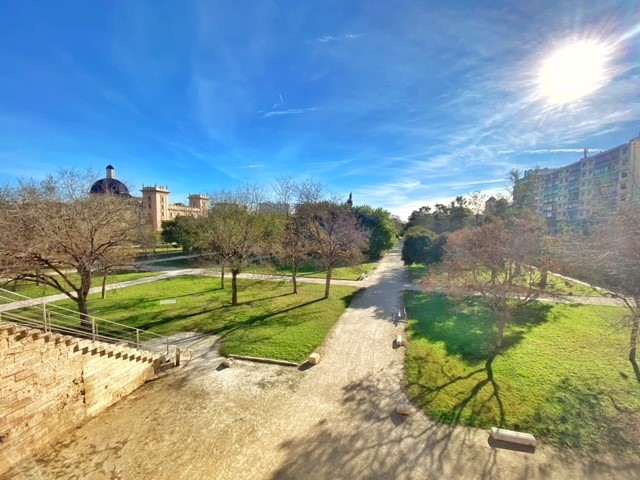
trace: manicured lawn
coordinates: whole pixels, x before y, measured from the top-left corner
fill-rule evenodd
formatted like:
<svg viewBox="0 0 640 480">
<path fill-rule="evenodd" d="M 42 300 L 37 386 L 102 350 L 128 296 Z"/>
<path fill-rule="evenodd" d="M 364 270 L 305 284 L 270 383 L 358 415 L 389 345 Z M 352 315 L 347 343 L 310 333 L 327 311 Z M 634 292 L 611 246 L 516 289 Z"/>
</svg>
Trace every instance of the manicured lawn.
<svg viewBox="0 0 640 480">
<path fill-rule="evenodd" d="M 351 280 L 357 280 L 361 278 L 363 274 L 369 274 L 376 268 L 378 261 L 369 261 L 355 266 L 338 267 L 333 270 L 332 279 Z M 261 264 L 253 264 L 245 270 L 248 273 L 256 273 L 291 276 L 291 268 L 286 265 L 275 263 L 270 263 L 264 262 Z M 327 272 L 319 267 L 311 265 L 303 265 L 298 270 L 298 277 L 325 278 Z"/>
<path fill-rule="evenodd" d="M 187 268 L 191 268 L 212 267 L 213 263 L 210 261 L 206 261 L 199 257 L 191 257 L 193 258 L 176 259 L 164 261 L 153 262 L 152 265 L 155 267 L 161 268 L 165 267 L 170 268 L 178 268 L 182 269 Z"/>
<path fill-rule="evenodd" d="M 1 287 L 29 297 L 34 298 L 51 295 L 55 295 L 61 292 L 49 286 L 39 285 L 39 286 L 32 282 L 18 282 L 16 286 L 11 281 L 8 285 Z M 133 280 L 146 277 L 158 275 L 158 273 L 152 272 L 122 272 L 110 274 L 107 278 L 107 284 L 111 284 Z M 96 273 L 92 279 L 92 287 L 98 287 L 102 285 L 103 275 Z M 74 282 L 78 280 L 78 275 L 70 275 Z"/>
<path fill-rule="evenodd" d="M 161 258 L 169 256 L 177 256 L 183 254 L 183 250 L 182 247 L 166 246 L 159 246 L 155 248 L 155 252 L 150 249 L 145 250 L 143 249 L 139 249 L 136 258 L 138 260 L 150 260 L 156 258 Z"/>
<path fill-rule="evenodd" d="M 162 334 L 169 334 L 184 331 L 197 331 L 220 335 L 222 339 L 221 354 L 237 354 L 300 362 L 322 343 L 326 335 L 348 305 L 356 289 L 352 287 L 332 286 L 330 299 L 323 301 L 324 286 L 307 284 L 300 286 L 298 295 L 291 294 L 291 284 L 287 282 L 270 282 L 246 280 L 239 280 L 239 306 L 231 307 L 231 288 L 220 289 L 219 278 L 192 276 L 186 276 L 113 291 L 104 301 L 97 295 L 90 297 L 90 310 L 93 315 Z M 160 300 L 175 299 L 175 304 L 161 305 Z M 64 306 L 74 309 L 73 305 L 65 301 Z"/>
<path fill-rule="evenodd" d="M 491 315 L 477 299 L 458 300 L 441 295 L 405 292 L 405 301 L 409 319 L 406 375 L 410 397 L 431 416 L 447 423 L 461 423 L 483 427 L 496 426 L 530 432 L 548 442 L 595 451 L 609 449 L 640 454 L 640 385 L 626 356 L 628 352 L 628 331 L 612 331 L 608 324 L 625 311 L 617 307 L 534 304 L 522 310 L 506 332 L 506 347 L 490 363 L 497 328 Z"/>
<path fill-rule="evenodd" d="M 428 267 L 424 265 L 415 263 L 408 266 L 409 279 L 412 283 L 416 283 L 423 279 L 428 273 Z"/>
</svg>

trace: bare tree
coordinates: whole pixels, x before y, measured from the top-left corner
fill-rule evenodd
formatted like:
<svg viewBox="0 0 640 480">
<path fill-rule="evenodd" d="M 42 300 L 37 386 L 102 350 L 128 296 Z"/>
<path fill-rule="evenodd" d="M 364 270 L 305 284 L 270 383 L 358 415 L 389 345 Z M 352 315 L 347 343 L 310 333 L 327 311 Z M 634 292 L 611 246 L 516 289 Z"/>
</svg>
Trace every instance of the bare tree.
<svg viewBox="0 0 640 480">
<path fill-rule="evenodd" d="M 268 236 L 268 216 L 259 211 L 261 204 L 265 198 L 264 192 L 261 187 L 253 185 L 245 185 L 233 191 L 221 191 L 211 196 L 212 207 L 206 221 L 205 240 L 210 250 L 214 251 L 223 264 L 229 266 L 232 276 L 232 305 L 238 305 L 237 275 L 248 265 L 251 258 L 262 253 Z"/>
<path fill-rule="evenodd" d="M 445 258 L 443 267 L 456 289 L 482 295 L 490 308 L 494 311 L 498 321 L 498 332 L 495 346 L 500 349 L 503 345 L 505 327 L 510 321 L 516 309 L 535 299 L 541 290 L 539 284 L 539 271 L 536 266 L 544 250 L 544 224 L 533 218 L 520 218 L 507 222 L 497 219 L 477 227 L 464 229 L 451 234 L 445 247 Z M 435 271 L 427 278 L 427 282 L 439 281 L 440 277 Z"/>
<path fill-rule="evenodd" d="M 291 177 L 282 177 L 276 181 L 273 187 L 278 208 L 275 213 L 273 225 L 276 229 L 274 245 L 279 258 L 291 266 L 291 275 L 293 287 L 293 293 L 298 293 L 297 273 L 300 264 L 309 258 L 310 250 L 310 241 L 304 233 L 304 220 L 297 210 L 299 205 L 319 202 L 323 195 L 324 187 L 319 183 L 311 179 L 297 181 Z"/>
<path fill-rule="evenodd" d="M 362 252 L 368 245 L 368 233 L 360 225 L 357 219 L 347 206 L 325 201 L 316 203 L 307 203 L 299 205 L 298 212 L 303 223 L 304 234 L 311 244 L 312 252 L 312 259 L 324 267 L 326 271 L 325 293 L 324 298 L 329 298 L 330 292 L 330 286 L 333 270 L 336 266 L 356 264 L 362 260 L 363 256 Z"/>
<path fill-rule="evenodd" d="M 94 270 L 108 270 L 114 266 L 131 263 L 136 255 L 133 246 L 139 238 L 142 230 L 150 227 L 137 202 L 129 198 L 111 194 L 99 195 L 87 195 L 90 179 L 74 171 L 63 171 L 56 177 L 49 177 L 40 182 L 29 180 L 21 181 L 17 187 L 7 187 L 2 190 L 3 196 L 0 217 L 0 277 L 35 282 L 47 285 L 63 293 L 77 303 L 81 316 L 81 322 L 85 325 L 88 315 L 88 296 L 91 285 L 91 277 Z"/>
<path fill-rule="evenodd" d="M 640 331 L 640 211 L 636 204 L 625 208 L 621 208 L 615 213 L 600 219 L 590 234 L 581 234 L 569 235 L 561 256 L 565 272 L 571 275 L 608 290 L 610 295 L 620 299 L 627 308 L 628 314 L 621 318 L 619 324 L 630 329 L 629 358 L 640 381 L 640 372 L 637 366 L 637 348 Z"/>
</svg>

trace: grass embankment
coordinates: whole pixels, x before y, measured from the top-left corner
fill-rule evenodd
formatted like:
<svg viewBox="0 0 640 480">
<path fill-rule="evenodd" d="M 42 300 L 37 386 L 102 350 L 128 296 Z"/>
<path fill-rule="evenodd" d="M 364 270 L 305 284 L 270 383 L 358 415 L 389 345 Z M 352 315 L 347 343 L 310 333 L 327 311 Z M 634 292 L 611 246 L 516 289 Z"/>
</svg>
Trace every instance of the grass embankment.
<svg viewBox="0 0 640 480">
<path fill-rule="evenodd" d="M 194 276 L 185 276 L 114 291 L 104 301 L 95 295 L 90 298 L 90 312 L 100 317 L 161 334 L 170 334 L 183 331 L 197 331 L 222 336 L 221 353 L 225 355 L 234 354 L 255 356 L 296 362 L 300 362 L 322 343 L 328 332 L 348 305 L 356 289 L 352 287 L 332 286 L 330 299 L 323 300 L 324 286 L 308 284 L 301 286 L 297 295 L 291 294 L 291 284 L 287 282 L 270 282 L 247 280 L 238 280 L 240 306 L 231 307 L 231 288 L 221 289 L 219 278 Z M 160 300 L 175 299 L 175 304 L 161 305 Z M 73 308 L 72 304 L 65 302 L 65 306 Z"/>
<path fill-rule="evenodd" d="M 52 287 L 41 284 L 37 285 L 32 282 L 20 281 L 16 283 L 11 282 L 1 287 L 31 298 L 36 298 L 44 296 L 60 294 L 61 292 Z M 158 273 L 152 272 L 121 272 L 109 274 L 107 278 L 107 285 L 117 283 L 158 275 Z M 99 287 L 102 285 L 103 275 L 99 273 L 95 273 L 92 277 L 92 287 Z M 79 285 L 79 276 L 73 273 L 70 278 Z"/>
<path fill-rule="evenodd" d="M 482 427 L 498 426 L 530 432 L 556 444 L 593 450 L 609 449 L 640 454 L 640 386 L 626 357 L 628 350 L 628 331 L 612 331 L 608 324 L 625 312 L 617 307 L 533 304 L 522 309 L 506 331 L 504 350 L 490 363 L 496 336 L 496 323 L 478 299 L 455 300 L 441 295 L 405 292 L 405 300 L 409 319 L 406 375 L 410 397 L 432 417 L 448 423 L 462 423 Z"/>
</svg>

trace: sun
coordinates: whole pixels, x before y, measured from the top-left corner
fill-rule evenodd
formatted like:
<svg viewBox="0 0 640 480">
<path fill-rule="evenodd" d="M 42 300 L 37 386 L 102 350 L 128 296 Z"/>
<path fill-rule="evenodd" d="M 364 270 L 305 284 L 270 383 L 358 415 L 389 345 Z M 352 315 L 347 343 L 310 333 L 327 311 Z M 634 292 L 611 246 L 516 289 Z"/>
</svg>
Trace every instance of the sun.
<svg viewBox="0 0 640 480">
<path fill-rule="evenodd" d="M 606 68 L 609 54 L 608 48 L 603 44 L 591 41 L 581 41 L 573 43 L 558 50 L 545 60 L 539 75 L 539 86 L 541 94 L 547 98 L 550 103 L 557 104 L 566 104 L 577 100 L 593 92 L 605 84 L 607 80 Z"/>
</svg>

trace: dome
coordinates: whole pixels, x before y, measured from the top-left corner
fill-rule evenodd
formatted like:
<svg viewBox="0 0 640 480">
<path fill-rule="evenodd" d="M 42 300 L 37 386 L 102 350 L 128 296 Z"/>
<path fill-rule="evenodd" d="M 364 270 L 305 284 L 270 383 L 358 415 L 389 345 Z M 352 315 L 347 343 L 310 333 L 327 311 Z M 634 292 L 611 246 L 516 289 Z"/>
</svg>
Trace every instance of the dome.
<svg viewBox="0 0 640 480">
<path fill-rule="evenodd" d="M 97 181 L 91 186 L 89 194 L 99 194 L 112 193 L 114 194 L 130 196 L 129 190 L 126 185 L 122 182 L 114 178 L 104 178 Z"/>
<path fill-rule="evenodd" d="M 104 194 L 108 193 L 126 196 L 131 196 L 127 187 L 124 183 L 115 178 L 115 168 L 111 165 L 106 166 L 106 178 L 96 181 L 91 187 L 89 193 L 92 194 Z"/>
</svg>

